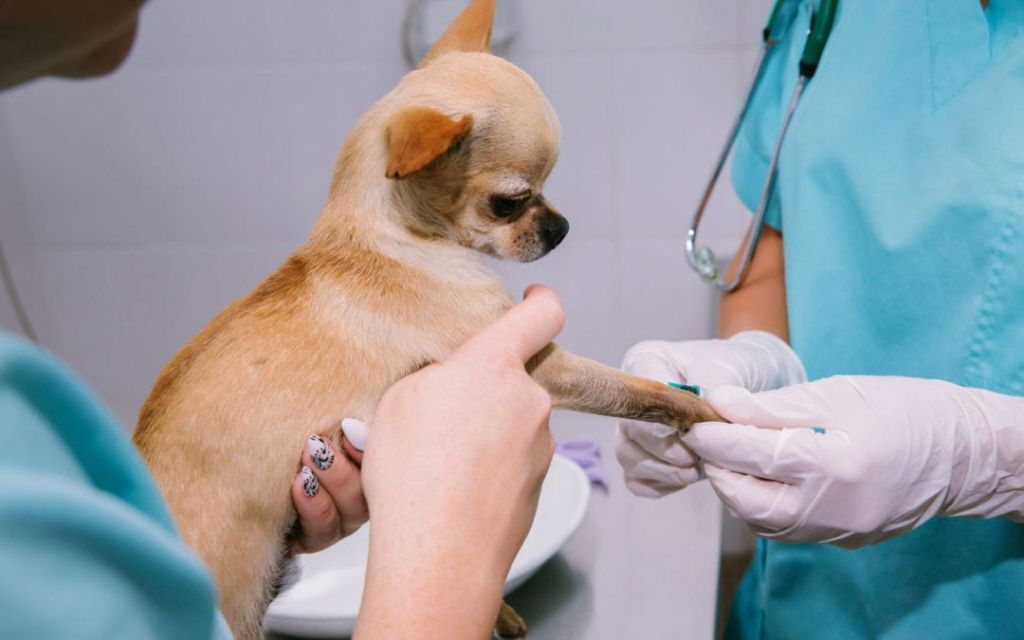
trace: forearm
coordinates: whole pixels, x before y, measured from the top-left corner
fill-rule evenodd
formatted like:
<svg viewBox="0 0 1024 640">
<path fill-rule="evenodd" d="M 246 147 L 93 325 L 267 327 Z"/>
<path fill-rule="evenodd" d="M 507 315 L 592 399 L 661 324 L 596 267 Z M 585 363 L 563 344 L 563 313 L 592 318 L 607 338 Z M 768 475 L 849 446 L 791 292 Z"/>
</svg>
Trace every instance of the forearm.
<svg viewBox="0 0 1024 640">
<path fill-rule="evenodd" d="M 753 258 L 747 276 L 736 291 L 724 294 L 721 301 L 718 331 L 721 338 L 728 338 L 742 331 L 751 330 L 767 331 L 788 342 L 789 338 L 784 275 L 782 235 L 774 229 L 766 226 Z M 730 273 L 738 267 L 739 255 L 730 266 Z"/>
<path fill-rule="evenodd" d="M 499 610 L 506 567 L 494 566 L 494 554 L 481 553 L 482 545 L 468 545 L 458 536 L 420 535 L 415 529 L 407 527 L 388 527 L 388 532 L 375 524 L 371 534 L 370 557 L 367 569 L 366 585 L 355 635 L 355 640 L 381 638 L 439 640 L 457 639 L 476 640 L 489 637 Z M 449 543 L 437 544 L 446 537 Z"/>
</svg>

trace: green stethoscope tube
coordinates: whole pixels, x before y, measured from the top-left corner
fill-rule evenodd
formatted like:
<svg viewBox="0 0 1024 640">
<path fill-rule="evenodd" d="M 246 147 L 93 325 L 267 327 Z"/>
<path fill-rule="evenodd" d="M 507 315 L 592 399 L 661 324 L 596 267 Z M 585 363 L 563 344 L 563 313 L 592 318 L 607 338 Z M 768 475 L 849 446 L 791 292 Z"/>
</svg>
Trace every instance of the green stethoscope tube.
<svg viewBox="0 0 1024 640">
<path fill-rule="evenodd" d="M 800 75 L 808 79 L 814 76 L 833 27 L 838 0 L 821 0 L 817 11 L 813 13 L 810 32 L 801 57 L 800 66 Z"/>
<path fill-rule="evenodd" d="M 838 0 L 821 0 L 812 14 L 811 25 L 799 64 L 799 77 L 790 100 L 778 135 L 753 221 L 744 239 L 742 259 L 734 274 L 728 280 L 720 272 L 717 258 L 710 247 L 698 244 L 699 227 L 723 168 L 734 146 L 739 129 L 749 109 L 752 97 L 763 75 L 767 54 L 778 42 L 783 24 L 792 20 L 794 13 L 788 10 L 792 5 L 791 0 L 776 0 L 762 33 L 763 42 L 758 63 L 744 102 L 734 121 L 725 145 L 718 159 L 695 212 L 687 235 L 686 250 L 689 265 L 703 278 L 724 292 L 731 292 L 737 288 L 745 276 L 760 239 L 769 200 L 774 188 L 778 158 L 788 128 L 805 86 L 815 73 L 832 30 Z"/>
</svg>

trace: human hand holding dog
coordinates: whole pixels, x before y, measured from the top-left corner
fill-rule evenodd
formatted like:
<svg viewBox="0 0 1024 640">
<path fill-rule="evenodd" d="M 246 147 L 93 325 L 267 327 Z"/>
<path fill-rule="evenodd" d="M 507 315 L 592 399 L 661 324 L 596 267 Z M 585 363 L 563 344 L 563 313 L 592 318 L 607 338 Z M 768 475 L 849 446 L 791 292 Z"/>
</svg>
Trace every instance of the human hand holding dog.
<svg viewBox="0 0 1024 640">
<path fill-rule="evenodd" d="M 372 423 L 362 466 L 362 483 L 373 519 L 367 579 L 356 637 L 399 637 L 486 638 L 497 615 L 504 579 L 535 515 L 541 484 L 553 454 L 554 442 L 548 427 L 551 397 L 527 375 L 523 364 L 557 335 L 565 321 L 560 303 L 552 290 L 533 285 L 523 301 L 441 363 L 432 365 L 399 381 L 382 397 Z"/>
<path fill-rule="evenodd" d="M 325 549 L 339 540 L 352 534 L 368 520 L 369 515 L 358 466 L 361 461 L 361 452 L 346 443 L 343 453 L 329 439 L 311 433 L 301 456 L 301 469 L 292 482 L 292 499 L 297 511 L 299 525 L 297 535 L 293 541 L 293 550 L 297 553 L 312 553 Z"/>
</svg>

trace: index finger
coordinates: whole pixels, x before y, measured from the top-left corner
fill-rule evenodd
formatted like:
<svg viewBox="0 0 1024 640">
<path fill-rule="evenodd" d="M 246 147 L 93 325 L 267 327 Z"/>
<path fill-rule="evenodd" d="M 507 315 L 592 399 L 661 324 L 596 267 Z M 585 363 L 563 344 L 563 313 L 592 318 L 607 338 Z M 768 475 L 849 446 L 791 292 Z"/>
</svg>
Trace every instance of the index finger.
<svg viewBox="0 0 1024 640">
<path fill-rule="evenodd" d="M 497 321 L 474 336 L 455 353 L 454 357 L 470 355 L 486 357 L 510 352 L 524 364 L 538 352 L 553 341 L 564 325 L 564 312 L 557 294 L 549 288 L 541 285 L 530 285 L 524 295 L 524 300 L 511 308 Z"/>
</svg>

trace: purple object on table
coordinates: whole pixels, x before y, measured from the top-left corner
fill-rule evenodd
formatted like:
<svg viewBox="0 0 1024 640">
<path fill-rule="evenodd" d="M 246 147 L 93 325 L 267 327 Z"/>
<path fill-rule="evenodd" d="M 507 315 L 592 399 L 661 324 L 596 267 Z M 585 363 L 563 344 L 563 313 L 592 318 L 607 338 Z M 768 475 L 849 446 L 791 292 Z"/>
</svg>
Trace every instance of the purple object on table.
<svg viewBox="0 0 1024 640">
<path fill-rule="evenodd" d="M 608 477 L 600 459 L 600 447 L 596 441 L 585 439 L 572 439 L 556 443 L 556 452 L 571 460 L 583 469 L 592 484 L 608 490 Z"/>
</svg>

